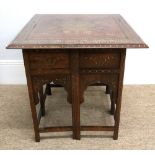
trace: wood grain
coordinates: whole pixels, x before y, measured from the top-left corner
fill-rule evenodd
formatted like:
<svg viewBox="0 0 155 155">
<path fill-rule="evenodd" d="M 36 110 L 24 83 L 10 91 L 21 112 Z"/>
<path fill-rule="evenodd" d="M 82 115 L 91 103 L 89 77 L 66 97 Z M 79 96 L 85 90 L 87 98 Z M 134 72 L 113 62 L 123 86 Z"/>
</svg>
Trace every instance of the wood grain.
<svg viewBox="0 0 155 155">
<path fill-rule="evenodd" d="M 45 14 L 38 14 L 33 17 L 30 21 L 17 36 L 7 48 L 15 48 L 19 49 L 32 48 L 39 49 L 44 48 L 42 49 L 51 48 L 146 48 L 148 47 L 130 26 L 126 22 L 121 15 L 117 14 L 100 14 L 94 15 L 90 14 L 84 15 L 80 14 L 76 15 L 66 14 L 57 15 Z"/>
</svg>

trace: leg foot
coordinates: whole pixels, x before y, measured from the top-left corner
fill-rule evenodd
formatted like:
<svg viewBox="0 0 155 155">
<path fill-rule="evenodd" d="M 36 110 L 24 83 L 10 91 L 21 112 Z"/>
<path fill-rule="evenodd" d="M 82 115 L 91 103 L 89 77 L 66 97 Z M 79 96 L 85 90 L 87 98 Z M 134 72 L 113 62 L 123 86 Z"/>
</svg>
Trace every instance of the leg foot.
<svg viewBox="0 0 155 155">
<path fill-rule="evenodd" d="M 73 139 L 76 140 L 80 140 L 82 138 L 80 136 L 76 137 L 73 135 Z"/>
<path fill-rule="evenodd" d="M 40 135 L 36 135 L 38 136 L 35 136 L 35 142 L 40 142 Z"/>
<path fill-rule="evenodd" d="M 118 131 L 116 134 L 114 130 L 113 140 L 118 140 Z"/>
</svg>

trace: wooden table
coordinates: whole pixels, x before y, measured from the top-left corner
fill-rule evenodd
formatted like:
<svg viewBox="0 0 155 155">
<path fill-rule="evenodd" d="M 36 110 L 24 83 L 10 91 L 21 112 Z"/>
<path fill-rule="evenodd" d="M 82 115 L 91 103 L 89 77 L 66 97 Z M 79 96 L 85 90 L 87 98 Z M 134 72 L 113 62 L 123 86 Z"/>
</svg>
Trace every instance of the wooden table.
<svg viewBox="0 0 155 155">
<path fill-rule="evenodd" d="M 23 53 L 28 88 L 33 122 L 34 125 L 35 139 L 38 143 L 40 140 L 40 133 L 58 131 L 73 131 L 73 139 L 80 139 L 80 131 L 113 131 L 113 139 L 118 139 L 118 135 L 120 116 L 122 91 L 125 60 L 126 48 L 146 48 L 148 47 L 133 30 L 120 15 L 116 14 L 112 15 L 67 15 L 35 15 L 7 48 L 14 49 L 22 49 Z M 109 93 L 111 98 L 111 112 L 114 116 L 115 123 L 114 126 L 80 126 L 80 105 L 84 100 L 84 92 L 88 85 L 106 85 L 106 93 Z M 70 104 L 71 102 L 72 112 L 72 126 L 46 127 L 40 129 L 39 124 L 41 117 L 45 115 L 45 102 L 46 94 L 50 93 L 49 87 L 51 82 L 58 85 L 62 85 L 66 90 L 68 95 L 67 99 Z M 41 111 L 37 114 L 36 110 L 36 106 L 39 102 Z M 43 85 L 47 85 L 45 92 L 43 92 Z"/>
</svg>

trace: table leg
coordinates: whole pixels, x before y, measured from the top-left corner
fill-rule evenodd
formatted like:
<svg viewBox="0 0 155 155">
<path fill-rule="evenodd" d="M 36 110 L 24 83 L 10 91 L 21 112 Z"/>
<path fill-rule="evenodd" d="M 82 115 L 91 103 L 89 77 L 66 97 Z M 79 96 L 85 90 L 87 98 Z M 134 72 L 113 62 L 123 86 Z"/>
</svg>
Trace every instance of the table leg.
<svg viewBox="0 0 155 155">
<path fill-rule="evenodd" d="M 46 85 L 48 86 L 47 87 L 46 91 L 47 95 L 52 95 L 50 83 Z"/>
<path fill-rule="evenodd" d="M 72 117 L 73 133 L 73 139 L 81 140 L 80 139 L 80 104 L 79 93 L 80 95 L 79 90 L 79 71 L 78 73 L 79 67 L 79 53 L 77 52 L 73 53 L 71 53 L 71 73 L 72 71 L 71 76 L 71 82 L 72 100 L 71 98 L 72 102 Z"/>
<path fill-rule="evenodd" d="M 79 141 L 80 137 L 80 108 L 79 93 L 79 78 L 77 77 L 72 76 L 72 112 L 73 128 L 73 139 L 78 139 Z"/>
<path fill-rule="evenodd" d="M 30 103 L 32 116 L 34 129 L 35 135 L 35 140 L 36 142 L 40 142 L 40 137 L 39 128 L 39 124 L 37 116 L 36 107 L 34 99 L 34 94 L 31 83 L 29 83 L 28 86 L 29 93 Z"/>
<path fill-rule="evenodd" d="M 120 119 L 121 103 L 122 96 L 123 82 L 124 73 L 125 61 L 126 49 L 123 49 L 125 50 L 121 52 L 120 68 L 119 80 L 118 81 L 118 88 L 117 95 L 116 108 L 115 117 L 114 115 L 115 119 L 115 125 L 113 137 L 114 140 L 117 140 L 118 138 L 119 125 Z"/>
<path fill-rule="evenodd" d="M 108 85 L 106 85 L 106 94 L 110 94 L 110 89 Z"/>
<path fill-rule="evenodd" d="M 115 112 L 115 96 L 113 90 L 110 95 L 111 99 L 111 107 L 110 112 L 113 116 Z"/>
<path fill-rule="evenodd" d="M 45 116 L 45 103 L 43 91 L 43 87 L 42 87 L 39 92 L 40 97 L 40 101 L 41 111 L 41 115 L 44 116 Z"/>
<path fill-rule="evenodd" d="M 33 122 L 33 124 L 35 135 L 35 141 L 38 142 L 40 141 L 39 124 L 37 116 L 36 108 L 35 97 L 35 93 L 32 80 L 30 75 L 29 62 L 29 56 L 27 52 L 24 52 L 24 50 L 23 50 L 24 62 L 26 75 L 27 79 L 27 83 L 29 95 L 30 103 L 31 110 Z"/>
</svg>

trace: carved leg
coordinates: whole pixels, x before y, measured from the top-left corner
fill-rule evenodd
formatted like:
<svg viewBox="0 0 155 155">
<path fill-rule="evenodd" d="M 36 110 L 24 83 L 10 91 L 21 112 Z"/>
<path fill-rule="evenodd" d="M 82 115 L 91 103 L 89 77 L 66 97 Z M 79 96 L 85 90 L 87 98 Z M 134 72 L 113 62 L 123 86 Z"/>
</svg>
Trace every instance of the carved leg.
<svg viewBox="0 0 155 155">
<path fill-rule="evenodd" d="M 72 59 L 71 64 L 72 68 L 71 81 L 72 99 L 72 116 L 73 132 L 73 139 L 74 139 L 80 140 L 80 107 L 79 90 L 79 75 L 78 71 L 79 65 L 79 53 L 75 52 L 77 53 L 71 53 L 71 61 Z"/>
<path fill-rule="evenodd" d="M 44 116 L 45 116 L 45 100 L 43 94 L 43 87 L 42 87 L 39 92 L 40 97 L 40 101 L 41 111 L 41 115 Z"/>
<path fill-rule="evenodd" d="M 29 67 L 29 56 L 28 54 L 30 53 L 24 52 L 24 51 L 23 49 L 24 62 L 26 75 L 27 77 L 27 82 L 29 95 L 30 103 L 31 110 L 33 122 L 33 124 L 35 135 L 35 141 L 38 142 L 40 141 L 39 125 L 38 119 L 37 119 L 36 104 L 38 103 L 35 103 L 35 93 L 33 85 L 32 78 L 30 74 Z"/>
<path fill-rule="evenodd" d="M 46 85 L 46 94 L 48 95 L 52 95 L 50 83 Z"/>
<path fill-rule="evenodd" d="M 118 139 L 118 135 L 119 127 L 120 117 L 121 103 L 122 95 L 123 83 L 124 71 L 125 59 L 126 49 L 122 49 L 125 50 L 121 52 L 121 58 L 120 67 L 120 71 L 118 85 L 117 100 L 116 105 L 115 120 L 115 126 L 114 130 L 113 139 L 116 140 Z"/>
</svg>

